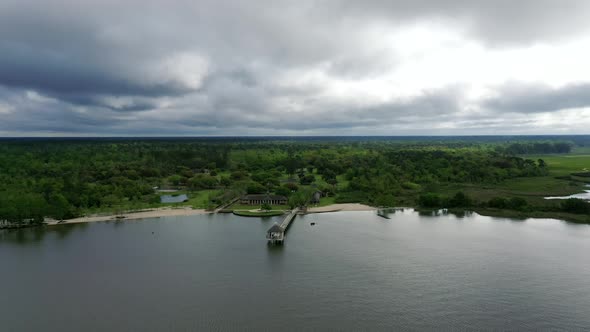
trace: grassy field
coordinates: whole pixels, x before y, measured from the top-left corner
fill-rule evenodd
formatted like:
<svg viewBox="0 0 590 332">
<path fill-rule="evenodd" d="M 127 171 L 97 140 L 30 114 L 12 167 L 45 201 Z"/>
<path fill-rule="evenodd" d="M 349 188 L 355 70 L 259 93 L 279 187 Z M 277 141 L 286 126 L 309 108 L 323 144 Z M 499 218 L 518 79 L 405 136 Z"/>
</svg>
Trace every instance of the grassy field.
<svg viewBox="0 0 590 332">
<path fill-rule="evenodd" d="M 513 179 L 496 184 L 489 184 L 485 185 L 475 184 L 451 184 L 439 187 L 435 192 L 442 194 L 446 196 L 450 196 L 459 191 L 463 191 L 471 197 L 478 201 L 488 201 L 495 197 L 521 197 L 531 204 L 536 205 L 558 204 L 558 201 L 548 201 L 543 198 L 547 196 L 565 196 L 577 193 L 583 192 L 584 188 L 583 183 L 577 183 L 555 178 L 550 176 L 544 177 L 537 177 Z"/>
<path fill-rule="evenodd" d="M 527 158 L 536 160 L 541 159 L 545 160 L 549 167 L 551 175 L 558 176 L 567 175 L 574 172 L 581 172 L 590 170 L 590 154 L 581 154 L 578 149 L 578 153 L 575 152 L 571 154 L 563 155 L 540 155 L 526 156 Z"/>
<path fill-rule="evenodd" d="M 201 191 L 191 192 L 187 193 L 189 197 L 189 201 L 183 204 L 191 206 L 196 209 L 204 209 L 208 207 L 209 203 L 209 198 L 214 196 L 218 194 L 221 190 L 203 190 Z"/>
<path fill-rule="evenodd" d="M 330 205 L 335 204 L 335 198 L 337 197 L 322 197 L 320 200 L 319 204 L 318 204 L 315 206 L 321 207 Z"/>
<path fill-rule="evenodd" d="M 573 153 L 564 155 L 528 155 L 523 157 L 534 160 L 543 159 L 548 165 L 549 172 L 548 176 L 538 177 L 511 179 L 500 184 L 496 188 L 520 195 L 527 196 L 568 195 L 580 192 L 584 187 L 584 182 L 590 182 L 590 179 L 586 179 L 573 176 L 571 180 L 556 178 L 571 175 L 572 173 L 588 171 L 590 168 L 590 154 Z"/>
<path fill-rule="evenodd" d="M 570 153 L 571 154 L 588 155 L 590 155 L 590 146 L 586 146 L 584 147 L 574 147 Z"/>
<path fill-rule="evenodd" d="M 590 216 L 556 212 L 544 212 L 542 207 L 557 207 L 562 202 L 558 200 L 544 200 L 545 196 L 566 196 L 582 192 L 588 188 L 584 185 L 590 182 L 590 178 L 571 176 L 572 173 L 587 171 L 590 167 L 590 153 L 586 151 L 578 150 L 571 154 L 561 155 L 527 155 L 522 157 L 535 160 L 542 159 L 547 163 L 549 171 L 547 176 L 510 179 L 496 184 L 455 184 L 435 185 L 427 190 L 449 197 L 461 190 L 477 202 L 486 202 L 495 197 L 509 198 L 518 197 L 525 199 L 534 209 L 524 212 L 483 208 L 479 208 L 475 211 L 484 215 L 517 218 L 535 217 L 540 218 L 553 218 L 586 223 L 590 222 Z M 409 197 L 402 197 L 406 201 L 413 199 Z"/>
</svg>

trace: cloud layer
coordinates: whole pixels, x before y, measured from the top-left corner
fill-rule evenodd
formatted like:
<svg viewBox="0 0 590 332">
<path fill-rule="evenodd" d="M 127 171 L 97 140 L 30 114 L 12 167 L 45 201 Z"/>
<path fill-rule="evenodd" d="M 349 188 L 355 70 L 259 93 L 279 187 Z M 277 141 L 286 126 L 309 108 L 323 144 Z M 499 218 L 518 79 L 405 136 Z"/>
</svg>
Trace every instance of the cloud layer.
<svg viewBox="0 0 590 332">
<path fill-rule="evenodd" d="M 590 127 L 590 48 L 590 25 L 585 18 L 590 3 L 583 0 L 463 1 L 457 0 L 377 1 L 179 1 L 86 1 L 50 0 L 38 3 L 9 0 L 0 2 L 0 136 L 165 135 L 321 135 L 550 134 L 587 134 Z"/>
</svg>

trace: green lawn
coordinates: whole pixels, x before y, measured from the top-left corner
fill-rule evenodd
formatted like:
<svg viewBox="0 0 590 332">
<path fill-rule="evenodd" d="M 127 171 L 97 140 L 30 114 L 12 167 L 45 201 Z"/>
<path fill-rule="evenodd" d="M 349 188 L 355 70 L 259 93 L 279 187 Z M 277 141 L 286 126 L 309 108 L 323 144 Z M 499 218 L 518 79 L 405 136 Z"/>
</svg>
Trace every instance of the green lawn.
<svg viewBox="0 0 590 332">
<path fill-rule="evenodd" d="M 574 147 L 571 152 L 570 154 L 571 154 L 590 155 L 590 146 L 587 146 L 583 147 Z"/>
<path fill-rule="evenodd" d="M 558 176 L 563 175 L 567 175 L 574 172 L 583 172 L 586 168 L 586 171 L 590 170 L 590 154 L 586 154 L 572 153 L 573 154 L 559 155 L 554 154 L 548 155 L 528 155 L 524 157 L 535 160 L 539 159 L 543 159 L 548 165 L 551 175 Z"/>
<path fill-rule="evenodd" d="M 325 206 L 331 205 L 336 203 L 335 202 L 336 197 L 323 197 L 320 199 L 320 203 L 316 206 L 320 207 Z"/>
<path fill-rule="evenodd" d="M 220 193 L 220 190 L 201 190 L 203 191 L 190 192 L 188 193 L 189 201 L 183 204 L 189 205 L 197 209 L 206 209 L 209 205 L 209 199 Z"/>
</svg>

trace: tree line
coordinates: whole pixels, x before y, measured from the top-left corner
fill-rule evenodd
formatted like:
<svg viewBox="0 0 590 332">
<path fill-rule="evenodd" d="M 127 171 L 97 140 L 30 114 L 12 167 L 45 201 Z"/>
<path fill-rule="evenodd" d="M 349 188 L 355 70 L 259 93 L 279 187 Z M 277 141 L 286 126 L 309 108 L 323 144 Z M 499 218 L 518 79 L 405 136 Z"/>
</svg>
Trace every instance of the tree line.
<svg viewBox="0 0 590 332">
<path fill-rule="evenodd" d="M 374 205 L 390 206 L 399 203 L 399 197 L 427 192 L 431 186 L 443 183 L 495 183 L 511 178 L 545 175 L 548 167 L 542 160 L 532 160 L 516 156 L 520 151 L 540 149 L 566 150 L 560 142 L 544 143 L 515 143 L 506 147 L 504 143 L 479 143 L 472 141 L 421 141 L 353 140 L 333 141 L 247 140 L 149 139 L 90 140 L 0 141 L 0 223 L 40 222 L 46 217 L 61 219 L 75 217 L 96 209 L 138 208 L 158 205 L 159 197 L 154 188 L 177 188 L 196 191 L 214 188 L 220 192 L 209 199 L 214 205 L 245 193 L 263 193 L 270 192 L 296 198 L 290 200 L 297 204 L 316 189 L 330 196 L 336 196 L 336 202 L 356 201 Z"/>
</svg>

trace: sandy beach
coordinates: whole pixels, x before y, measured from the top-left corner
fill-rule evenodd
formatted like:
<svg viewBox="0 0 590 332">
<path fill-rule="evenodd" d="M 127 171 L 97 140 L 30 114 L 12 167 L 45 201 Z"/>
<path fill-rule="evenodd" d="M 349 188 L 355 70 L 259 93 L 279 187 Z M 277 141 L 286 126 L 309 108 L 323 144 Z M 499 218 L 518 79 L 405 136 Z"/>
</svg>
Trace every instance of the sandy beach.
<svg viewBox="0 0 590 332">
<path fill-rule="evenodd" d="M 90 216 L 68 219 L 61 222 L 51 219 L 45 221 L 48 226 L 68 224 L 122 220 L 120 221 L 175 216 L 185 216 L 198 215 L 211 213 L 213 212 L 202 209 L 193 209 L 188 207 L 186 208 L 165 208 L 153 209 L 137 212 L 124 213 L 119 215 Z M 320 207 L 313 207 L 308 209 L 306 213 L 322 213 L 344 211 L 371 211 L 376 209 L 376 208 L 358 203 L 349 203 L 345 204 L 336 204 Z M 117 216 L 122 216 L 125 218 L 117 218 Z"/>
<path fill-rule="evenodd" d="M 308 208 L 307 213 L 323 213 L 327 212 L 348 211 L 371 211 L 376 210 L 376 208 L 366 205 L 358 203 L 348 203 L 344 204 L 334 204 L 326 206 L 320 207 L 314 207 Z"/>
<path fill-rule="evenodd" d="M 60 223 L 55 220 L 49 220 L 45 222 L 50 226 L 55 225 L 59 225 L 77 223 L 83 223 L 104 221 L 121 220 L 133 220 L 149 218 L 153 218 L 173 216 L 185 216 L 205 214 L 211 213 L 211 212 L 203 209 L 181 208 L 162 208 L 158 209 L 152 209 L 138 212 L 126 213 L 119 215 L 91 216 L 68 219 Z M 117 216 L 123 216 L 124 218 L 117 219 Z"/>
</svg>

